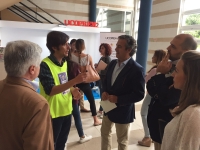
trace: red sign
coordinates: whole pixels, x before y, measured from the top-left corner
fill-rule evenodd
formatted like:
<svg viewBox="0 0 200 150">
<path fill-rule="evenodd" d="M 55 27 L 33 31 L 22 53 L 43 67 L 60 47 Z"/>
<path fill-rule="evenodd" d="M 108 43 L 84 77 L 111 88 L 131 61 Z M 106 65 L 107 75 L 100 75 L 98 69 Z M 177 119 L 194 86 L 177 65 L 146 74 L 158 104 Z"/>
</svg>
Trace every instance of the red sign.
<svg viewBox="0 0 200 150">
<path fill-rule="evenodd" d="M 80 26 L 94 27 L 98 27 L 99 24 L 96 22 L 85 21 L 73 20 L 64 20 L 64 24 L 67 25 Z"/>
</svg>

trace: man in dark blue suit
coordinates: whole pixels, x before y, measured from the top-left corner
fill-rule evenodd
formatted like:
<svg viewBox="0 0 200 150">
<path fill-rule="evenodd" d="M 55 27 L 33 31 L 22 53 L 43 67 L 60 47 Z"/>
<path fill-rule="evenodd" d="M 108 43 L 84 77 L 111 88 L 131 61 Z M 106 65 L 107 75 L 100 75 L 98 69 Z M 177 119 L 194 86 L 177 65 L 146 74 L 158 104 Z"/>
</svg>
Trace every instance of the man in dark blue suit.
<svg viewBox="0 0 200 150">
<path fill-rule="evenodd" d="M 132 58 L 132 57 L 136 50 L 136 41 L 131 36 L 127 35 L 122 35 L 118 37 L 118 41 L 116 45 L 116 56 L 118 59 L 111 61 L 108 67 L 105 80 L 103 84 L 105 90 L 102 94 L 102 100 L 107 100 L 111 102 L 116 104 L 116 108 L 106 113 L 103 118 L 101 130 L 101 150 L 111 150 L 111 128 L 115 123 L 116 128 L 116 132 L 118 144 L 118 150 L 126 150 L 128 146 L 128 132 L 130 124 L 135 117 L 135 110 L 134 103 L 135 103 L 143 99 L 144 95 L 144 87 L 145 83 L 144 76 L 144 71 L 142 67 L 136 62 Z"/>
</svg>

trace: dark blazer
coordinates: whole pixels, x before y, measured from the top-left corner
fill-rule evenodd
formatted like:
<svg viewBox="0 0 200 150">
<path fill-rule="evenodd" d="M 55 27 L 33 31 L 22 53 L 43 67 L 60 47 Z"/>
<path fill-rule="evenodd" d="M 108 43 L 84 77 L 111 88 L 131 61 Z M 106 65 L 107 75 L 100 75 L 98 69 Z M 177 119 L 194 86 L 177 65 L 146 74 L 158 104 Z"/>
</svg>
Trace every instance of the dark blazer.
<svg viewBox="0 0 200 150">
<path fill-rule="evenodd" d="M 111 121 L 115 123 L 126 124 L 132 122 L 135 117 L 135 108 L 134 103 L 139 101 L 143 99 L 145 91 L 144 90 L 145 81 L 144 78 L 144 71 L 142 67 L 136 62 L 131 58 L 127 63 L 123 69 L 121 71 L 112 86 L 111 84 L 112 74 L 116 64 L 117 66 L 117 60 L 112 60 L 108 67 L 108 68 L 104 82 L 104 86 L 105 92 L 106 92 L 110 95 L 114 95 L 118 97 L 118 102 L 116 103 L 117 107 L 107 113 L 105 113 Z"/>
<path fill-rule="evenodd" d="M 163 133 L 160 133 L 158 120 L 161 119 L 165 121 L 167 123 L 166 124 L 171 121 L 173 117 L 172 116 L 169 111 L 169 109 L 173 109 L 174 107 L 178 105 L 178 103 L 181 92 L 180 90 L 176 89 L 173 87 L 169 88 L 173 83 L 173 77 L 165 77 L 165 74 L 161 74 L 159 75 L 153 76 L 147 83 L 147 90 L 150 96 L 152 97 L 151 102 L 149 108 L 147 119 L 150 135 L 153 141 L 160 143 L 162 142 L 162 137 Z"/>
</svg>

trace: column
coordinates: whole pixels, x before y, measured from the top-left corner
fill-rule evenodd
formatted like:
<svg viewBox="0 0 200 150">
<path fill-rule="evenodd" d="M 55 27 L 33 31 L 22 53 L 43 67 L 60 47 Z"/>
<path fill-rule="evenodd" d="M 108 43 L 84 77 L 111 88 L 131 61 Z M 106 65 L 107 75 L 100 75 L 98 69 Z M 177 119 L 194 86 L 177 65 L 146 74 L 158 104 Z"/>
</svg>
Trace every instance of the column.
<svg viewBox="0 0 200 150">
<path fill-rule="evenodd" d="M 152 0 L 141 0 L 140 7 L 139 25 L 138 28 L 138 38 L 137 42 L 138 46 L 137 51 L 136 60 L 140 65 L 144 67 L 145 71 L 146 71 L 147 56 L 148 52 L 148 44 L 149 40 L 150 24 L 151 17 L 152 5 Z"/>
<path fill-rule="evenodd" d="M 96 22 L 96 6 L 97 0 L 89 0 L 89 21 L 94 22 Z"/>
</svg>

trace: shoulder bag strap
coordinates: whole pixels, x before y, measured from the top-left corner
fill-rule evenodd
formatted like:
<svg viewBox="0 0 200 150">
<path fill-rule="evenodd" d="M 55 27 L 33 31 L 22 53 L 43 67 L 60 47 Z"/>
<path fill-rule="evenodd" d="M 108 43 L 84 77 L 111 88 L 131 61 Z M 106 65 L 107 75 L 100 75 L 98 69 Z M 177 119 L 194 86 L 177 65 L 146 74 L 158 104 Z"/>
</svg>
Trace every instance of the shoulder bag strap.
<svg viewBox="0 0 200 150">
<path fill-rule="evenodd" d="M 87 65 L 90 65 L 89 60 L 89 55 L 87 53 Z"/>
</svg>

